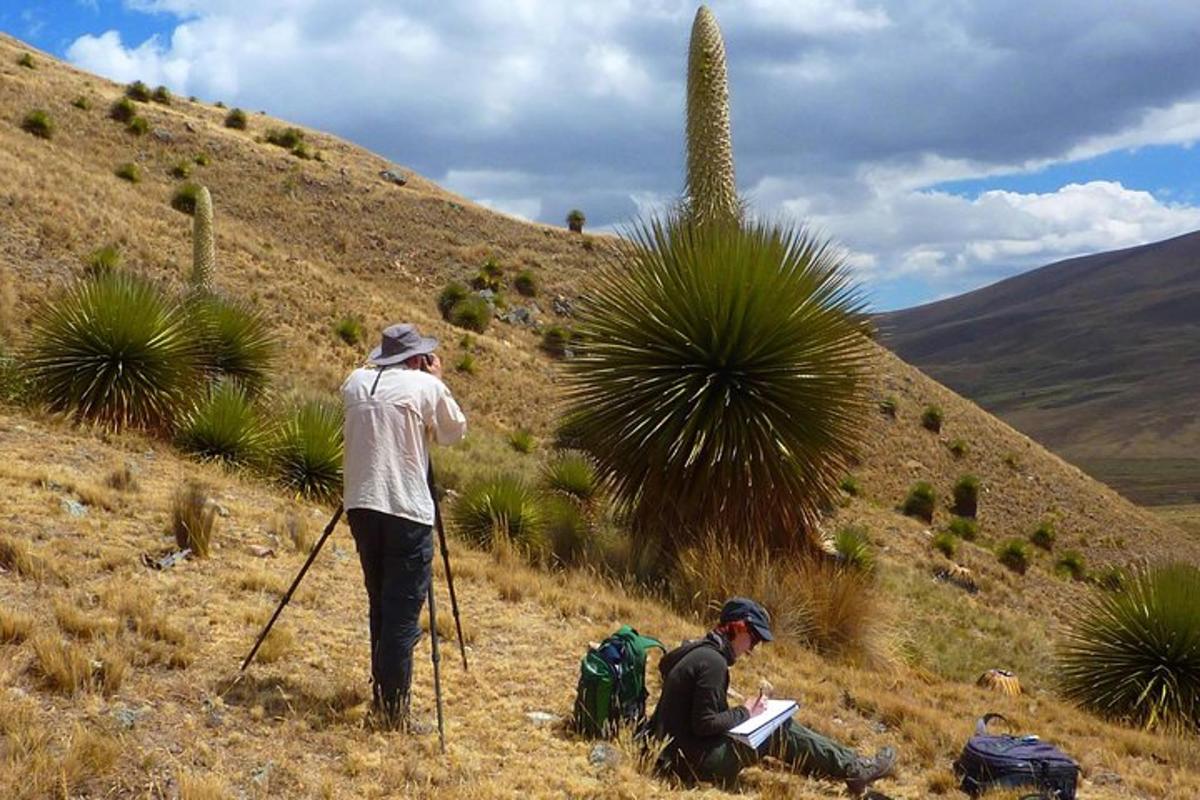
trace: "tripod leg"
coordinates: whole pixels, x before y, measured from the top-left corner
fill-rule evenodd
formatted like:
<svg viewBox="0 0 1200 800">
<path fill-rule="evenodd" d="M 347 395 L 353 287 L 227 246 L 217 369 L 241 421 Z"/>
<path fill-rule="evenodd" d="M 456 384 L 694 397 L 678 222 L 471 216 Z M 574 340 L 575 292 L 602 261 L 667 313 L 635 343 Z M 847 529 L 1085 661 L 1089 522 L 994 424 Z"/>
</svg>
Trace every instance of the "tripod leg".
<svg viewBox="0 0 1200 800">
<path fill-rule="evenodd" d="M 451 604 L 464 671 L 469 671 L 464 639 L 459 610 L 450 563 L 449 553 L 443 520 L 435 486 L 432 460 L 428 468 L 427 480 L 434 506 L 435 520 L 448 587 Z"/>
<path fill-rule="evenodd" d="M 430 580 L 428 594 L 432 663 L 433 667 L 438 729 L 441 752 L 445 754 L 445 741 L 443 711 L 440 677 L 440 658 L 438 636 L 437 632 L 435 599 L 432 579 Z"/>
</svg>

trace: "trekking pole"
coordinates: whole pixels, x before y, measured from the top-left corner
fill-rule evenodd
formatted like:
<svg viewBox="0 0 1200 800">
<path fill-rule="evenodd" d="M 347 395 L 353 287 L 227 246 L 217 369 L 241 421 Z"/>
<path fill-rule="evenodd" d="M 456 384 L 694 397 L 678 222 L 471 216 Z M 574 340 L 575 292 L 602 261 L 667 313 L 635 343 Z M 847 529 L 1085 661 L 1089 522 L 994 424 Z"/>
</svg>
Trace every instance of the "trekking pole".
<svg viewBox="0 0 1200 800">
<path fill-rule="evenodd" d="M 337 508 L 322 535 L 311 551 L 307 559 L 279 604 L 274 613 L 260 634 L 252 649 L 242 662 L 239 672 L 243 672 L 250 663 L 282 611 L 287 604 L 326 540 L 332 533 L 343 513 L 343 505 L 339 503 Z"/>
<path fill-rule="evenodd" d="M 451 604 L 464 670 L 469 671 L 466 651 L 459 610 L 455 592 L 449 557 L 448 545 L 436 490 L 432 461 L 430 461 L 428 472 L 428 483 L 435 510 L 435 519 L 446 576 Z"/>
<path fill-rule="evenodd" d="M 443 713 L 443 707 L 440 680 L 440 658 L 436 620 L 435 596 L 431 577 L 428 590 L 429 619 L 431 638 L 431 653 L 434 677 L 434 683 L 440 748 L 442 755 L 446 753 Z"/>
</svg>

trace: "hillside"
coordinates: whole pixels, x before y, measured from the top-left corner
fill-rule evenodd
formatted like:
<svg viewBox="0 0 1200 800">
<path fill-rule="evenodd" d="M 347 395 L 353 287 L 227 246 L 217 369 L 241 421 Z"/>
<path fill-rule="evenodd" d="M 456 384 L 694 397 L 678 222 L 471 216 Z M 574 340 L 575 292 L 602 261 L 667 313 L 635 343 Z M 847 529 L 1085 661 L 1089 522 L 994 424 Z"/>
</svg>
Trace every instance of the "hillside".
<svg viewBox="0 0 1200 800">
<path fill-rule="evenodd" d="M 315 534 L 330 511 L 295 501 L 265 480 L 186 460 L 162 442 L 135 434 L 101 435 L 40 415 L 0 408 L 0 620 L 25 619 L 26 636 L 0 637 L 0 797 L 180 797 L 667 797 L 678 792 L 640 772 L 627 745 L 615 767 L 592 763 L 593 746 L 531 712 L 568 716 L 581 653 L 622 621 L 674 644 L 707 622 L 682 616 L 647 593 L 581 572 L 548 572 L 451 542 L 473 666 L 464 675 L 448 638 L 442 639 L 450 753 L 440 758 L 434 740 L 368 733 L 361 726 L 367 689 L 365 600 L 351 540 L 340 528 L 287 611 L 273 656 L 235 684 L 237 664 L 304 558 L 287 542 L 287 516 L 298 512 Z M 991 548 L 1052 518 L 1060 534 L 1055 550 L 1078 549 L 1091 567 L 1180 558 L 1200 563 L 1200 538 L 1146 512 L 883 349 L 878 350 L 876 396 L 894 402 L 895 414 L 873 413 L 856 479 L 861 491 L 829 514 L 827 530 L 861 525 L 879 554 L 873 654 L 855 663 L 826 659 L 793 643 L 764 648 L 734 671 L 736 685 L 745 688 L 768 676 L 779 692 L 804 699 L 800 720 L 865 749 L 893 743 L 901 750 L 901 775 L 879 787 L 896 799 L 956 795 L 948 768 L 979 713 L 997 710 L 1073 752 L 1084 765 L 1086 798 L 1191 798 L 1200 793 L 1200 750 L 1193 739 L 1140 732 L 1104 723 L 1055 699 L 1053 648 L 1072 603 L 1094 589 L 1053 575 L 1054 554 L 1037 552 L 1023 577 L 1000 566 Z M 255 137 L 286 122 L 254 114 L 247 133 L 223 127 L 224 109 L 187 101 L 143 106 L 153 131 L 138 139 L 105 116 L 122 88 L 35 53 L 37 70 L 15 66 L 24 45 L 0 36 L 0 270 L 13 308 L 0 310 L 4 332 L 20 345 L 29 309 L 79 273 L 87 252 L 120 241 L 129 266 L 178 283 L 190 260 L 190 219 L 171 208 L 172 166 L 203 151 L 211 157 L 193 176 L 212 189 L 217 211 L 218 286 L 267 310 L 285 342 L 278 386 L 330 392 L 369 346 L 347 346 L 332 330 L 340 316 L 358 311 L 371 332 L 393 319 L 411 318 L 444 339 L 450 363 L 462 353 L 461 333 L 441 321 L 433 300 L 445 281 L 470 277 L 486 257 L 535 269 L 543 284 L 542 318 L 559 321 L 551 298 L 574 299 L 610 241 L 523 222 L 478 207 L 411 173 L 402 188 L 380 178 L 381 158 L 315 130 L 305 136 L 325 160 L 301 160 Z M 555 367 L 529 327 L 497 323 L 477 340 L 479 372 L 447 375 L 474 428 L 468 441 L 439 455 L 439 471 L 460 484 L 497 468 L 535 474 L 556 414 Z M 222 510 L 213 556 L 157 572 L 139 559 L 166 550 L 172 494 L 189 477 L 206 482 Z M 980 538 L 957 554 L 980 583 L 975 595 L 933 577 L 950 564 L 929 542 L 950 517 L 945 498 L 960 474 L 981 477 Z M 39 671 L 47 642 L 86 654 L 85 676 L 96 659 L 109 690 L 64 694 Z M 839 797 L 838 788 L 767 769 L 749 771 L 745 796 Z M 931 527 L 894 510 L 917 479 L 933 483 L 940 497 Z M 972 685 L 991 666 L 1016 669 L 1029 693 L 1005 699 Z M 18 125 L 30 108 L 47 108 L 59 127 L 50 141 L 28 135 Z M 416 653 L 419 711 L 432 718 L 428 640 Z M 543 443 L 531 456 L 512 452 L 502 434 L 529 426 Z M 921 410 L 939 404 L 946 422 L 936 435 L 920 426 Z M 128 160 L 141 164 L 144 179 L 131 185 L 112 173 Z M 107 479 L 128 464 L 137 485 L 114 489 Z M 439 579 L 442 633 L 449 604 Z M 70 104 L 81 95 L 91 98 L 89 111 Z M 694 797 L 729 796 L 706 788 Z"/>
<path fill-rule="evenodd" d="M 1195 403 L 1182 400 L 1200 395 L 1200 232 L 1160 242 L 1056 263 L 954 298 L 879 316 L 885 344 L 906 360 L 1141 503 L 1187 503 L 1200 499 L 1200 420 Z"/>
</svg>

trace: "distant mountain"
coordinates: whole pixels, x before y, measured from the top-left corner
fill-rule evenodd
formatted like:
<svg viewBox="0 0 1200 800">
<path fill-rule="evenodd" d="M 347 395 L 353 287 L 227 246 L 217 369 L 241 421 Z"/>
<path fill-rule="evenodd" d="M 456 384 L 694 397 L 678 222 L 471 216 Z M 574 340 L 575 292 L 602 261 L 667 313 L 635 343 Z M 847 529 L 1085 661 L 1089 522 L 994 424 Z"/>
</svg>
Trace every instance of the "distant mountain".
<svg viewBox="0 0 1200 800">
<path fill-rule="evenodd" d="M 1153 244 L 1061 261 L 951 299 L 878 316 L 883 343 L 903 358 L 1140 503 L 1200 502 L 1200 231 Z"/>
</svg>

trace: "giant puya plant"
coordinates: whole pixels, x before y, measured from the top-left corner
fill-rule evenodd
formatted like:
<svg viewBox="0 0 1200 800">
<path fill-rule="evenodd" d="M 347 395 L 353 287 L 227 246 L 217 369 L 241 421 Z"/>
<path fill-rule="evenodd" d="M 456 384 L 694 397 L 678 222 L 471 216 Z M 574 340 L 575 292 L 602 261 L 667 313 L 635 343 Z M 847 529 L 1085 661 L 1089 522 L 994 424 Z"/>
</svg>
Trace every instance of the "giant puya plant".
<svg viewBox="0 0 1200 800">
<path fill-rule="evenodd" d="M 190 282 L 195 288 L 208 292 L 212 292 L 215 267 L 215 247 L 213 225 L 213 209 L 211 195 L 207 187 L 202 187 L 197 191 L 193 216 L 193 262 Z"/>
<path fill-rule="evenodd" d="M 801 227 L 745 221 L 735 185 L 723 45 L 713 14 L 702 6 L 693 25 L 687 89 L 687 195 L 671 214 L 637 224 L 609 264 L 601 269 L 581 306 L 577 328 L 584 343 L 579 357 L 568 362 L 568 425 L 572 443 L 594 457 L 598 473 L 628 510 L 638 540 L 668 566 L 673 555 L 711 532 L 733 546 L 764 546 L 776 552 L 802 552 L 816 545 L 814 530 L 822 509 L 830 503 L 859 443 L 867 401 L 869 348 L 862 299 L 835 247 Z"/>
</svg>

